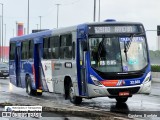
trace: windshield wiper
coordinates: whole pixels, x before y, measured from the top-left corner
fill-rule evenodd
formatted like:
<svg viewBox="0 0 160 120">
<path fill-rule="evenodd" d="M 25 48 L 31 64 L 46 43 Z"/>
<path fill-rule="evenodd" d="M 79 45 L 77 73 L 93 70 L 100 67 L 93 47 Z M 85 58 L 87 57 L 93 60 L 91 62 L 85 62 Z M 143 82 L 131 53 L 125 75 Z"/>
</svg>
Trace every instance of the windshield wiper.
<svg viewBox="0 0 160 120">
<path fill-rule="evenodd" d="M 104 37 L 103 40 L 99 43 L 98 48 L 98 57 L 97 55 L 98 58 L 98 62 L 100 60 L 103 47 Z"/>
<path fill-rule="evenodd" d="M 124 44 L 124 51 L 126 59 L 127 62 L 127 57 L 128 59 L 127 54 L 128 50 L 127 49 L 125 41 Z"/>
<path fill-rule="evenodd" d="M 132 34 L 134 35 L 131 35 L 130 40 L 127 44 L 126 42 L 128 41 L 124 41 L 124 51 L 126 59 L 126 62 L 128 60 L 127 53 L 131 45 L 133 38 L 136 34 Z"/>
</svg>

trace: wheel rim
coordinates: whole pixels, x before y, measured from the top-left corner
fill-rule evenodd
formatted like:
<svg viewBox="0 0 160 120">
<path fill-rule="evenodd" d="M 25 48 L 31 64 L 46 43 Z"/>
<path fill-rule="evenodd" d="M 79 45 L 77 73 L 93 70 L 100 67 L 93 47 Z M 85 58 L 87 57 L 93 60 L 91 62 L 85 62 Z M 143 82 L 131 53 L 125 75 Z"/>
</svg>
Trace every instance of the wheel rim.
<svg viewBox="0 0 160 120">
<path fill-rule="evenodd" d="M 69 92 L 70 96 L 70 99 L 73 103 L 74 99 L 74 92 L 73 87 L 70 87 L 70 94 Z"/>
<path fill-rule="evenodd" d="M 28 82 L 27 88 L 29 95 L 31 93 L 31 89 L 29 84 Z"/>
</svg>

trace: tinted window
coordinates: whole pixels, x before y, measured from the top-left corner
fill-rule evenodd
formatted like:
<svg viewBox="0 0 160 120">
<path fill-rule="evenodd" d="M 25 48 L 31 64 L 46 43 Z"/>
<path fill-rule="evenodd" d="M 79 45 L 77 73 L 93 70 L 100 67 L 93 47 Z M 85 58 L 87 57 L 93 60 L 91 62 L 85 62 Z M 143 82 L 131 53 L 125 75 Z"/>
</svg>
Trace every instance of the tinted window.
<svg viewBox="0 0 160 120">
<path fill-rule="evenodd" d="M 0 69 L 7 68 L 8 68 L 8 65 L 3 63 L 0 63 Z"/>
<path fill-rule="evenodd" d="M 59 49 L 60 43 L 59 36 L 54 36 L 50 38 L 50 45 L 49 52 L 52 59 L 58 59 L 59 57 Z"/>
<path fill-rule="evenodd" d="M 10 51 L 9 58 L 10 60 L 14 60 L 15 56 L 14 58 L 15 54 L 16 43 L 10 43 Z"/>
<path fill-rule="evenodd" d="M 75 58 L 75 42 L 73 42 L 72 45 L 72 56 L 74 60 Z"/>
<path fill-rule="evenodd" d="M 29 57 L 29 41 L 25 41 L 23 42 L 22 43 L 22 50 L 21 59 L 28 59 Z"/>
<path fill-rule="evenodd" d="M 70 34 L 68 35 L 62 35 L 61 38 L 60 54 L 60 58 L 63 59 L 71 59 L 72 57 L 72 35 Z"/>
<path fill-rule="evenodd" d="M 29 42 L 29 58 L 33 58 L 33 56 L 34 50 L 33 52 L 34 48 L 34 42 L 35 41 L 31 40 Z"/>
<path fill-rule="evenodd" d="M 43 41 L 43 59 L 48 59 L 49 57 L 48 58 L 49 54 L 49 50 L 48 52 L 49 44 L 49 38 L 44 38 Z"/>
</svg>

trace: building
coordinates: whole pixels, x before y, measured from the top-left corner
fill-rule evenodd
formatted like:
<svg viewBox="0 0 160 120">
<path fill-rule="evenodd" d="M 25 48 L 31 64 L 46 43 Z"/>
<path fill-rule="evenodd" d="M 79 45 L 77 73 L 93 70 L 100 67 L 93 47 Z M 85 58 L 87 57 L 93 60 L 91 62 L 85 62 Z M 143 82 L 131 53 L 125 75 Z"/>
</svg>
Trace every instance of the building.
<svg viewBox="0 0 160 120">
<path fill-rule="evenodd" d="M 2 46 L 0 46 L 0 61 L 2 61 L 2 51 L 3 51 L 3 57 L 3 61 L 8 61 L 9 59 L 9 46 L 3 46 L 3 50 L 2 49 Z"/>
</svg>

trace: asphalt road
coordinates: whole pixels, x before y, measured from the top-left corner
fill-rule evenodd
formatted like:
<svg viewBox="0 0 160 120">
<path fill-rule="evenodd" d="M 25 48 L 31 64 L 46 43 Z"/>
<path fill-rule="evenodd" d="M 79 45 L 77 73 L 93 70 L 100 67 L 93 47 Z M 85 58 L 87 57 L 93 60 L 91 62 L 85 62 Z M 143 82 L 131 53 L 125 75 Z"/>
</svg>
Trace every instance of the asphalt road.
<svg viewBox="0 0 160 120">
<path fill-rule="evenodd" d="M 35 103 L 48 107 L 46 106 L 52 107 L 57 109 L 61 108 L 61 109 L 65 110 L 68 108 L 70 110 L 77 111 L 81 109 L 94 111 L 101 111 L 98 113 L 103 113 L 107 112 L 107 114 L 110 113 L 123 115 L 131 117 L 135 117 L 130 115 L 139 113 L 141 114 L 145 114 L 142 112 L 140 111 L 152 111 L 147 114 L 151 114 L 160 115 L 160 83 L 156 82 L 152 82 L 152 91 L 150 95 L 143 95 L 139 94 L 135 95 L 131 98 L 129 98 L 127 102 L 123 104 L 117 104 L 115 100 L 114 99 L 110 99 L 107 97 L 102 97 L 91 99 L 83 99 L 83 103 L 79 106 L 76 106 L 72 104 L 69 100 L 64 100 L 64 99 L 63 95 L 59 94 L 47 93 L 43 93 L 43 96 L 38 97 L 32 96 L 28 96 L 25 91 L 25 89 L 15 87 L 15 86 L 9 83 L 9 79 L 0 79 L 0 103 L 7 103 L 11 102 L 15 103 L 19 103 L 23 104 L 23 103 L 25 99 L 25 104 L 30 105 L 32 102 L 32 105 L 37 104 Z M 154 120 L 160 119 L 155 116 L 151 116 L 144 118 L 144 116 L 141 118 L 141 116 L 136 117 L 135 115 L 136 119 L 156 119 Z M 48 111 L 48 115 L 50 114 Z M 59 116 L 60 118 L 61 120 L 61 116 Z M 133 112 L 136 111 L 136 113 Z M 88 118 L 85 116 L 84 116 L 84 117 Z M 70 118 L 73 119 L 73 117 Z M 77 118 L 80 119 L 82 118 Z"/>
</svg>

